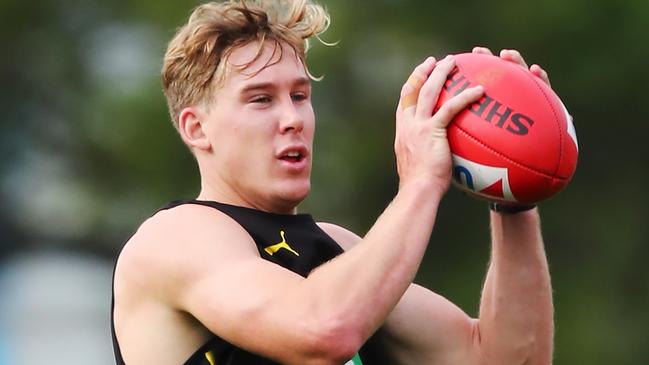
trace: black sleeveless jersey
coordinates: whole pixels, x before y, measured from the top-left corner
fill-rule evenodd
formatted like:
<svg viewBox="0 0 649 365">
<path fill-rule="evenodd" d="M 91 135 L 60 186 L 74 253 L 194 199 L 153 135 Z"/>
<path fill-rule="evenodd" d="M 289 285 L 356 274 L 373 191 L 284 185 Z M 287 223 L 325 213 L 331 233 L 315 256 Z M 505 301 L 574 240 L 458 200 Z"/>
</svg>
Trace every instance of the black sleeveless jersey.
<svg viewBox="0 0 649 365">
<path fill-rule="evenodd" d="M 262 258 L 306 277 L 312 270 L 342 253 L 343 249 L 317 225 L 311 215 L 305 214 L 290 215 L 269 213 L 253 209 L 209 201 L 185 200 L 172 202 L 160 210 L 170 209 L 183 204 L 196 204 L 214 208 L 226 214 L 240 224 L 252 237 Z M 278 363 L 236 347 L 215 335 L 199 349 L 182 365 L 269 365 Z M 368 365 L 384 363 L 376 360 L 381 357 L 370 340 L 364 345 L 356 356 L 344 365 Z M 113 320 L 114 298 L 113 293 L 111 316 L 111 325 L 113 344 L 117 365 L 124 365 L 115 333 Z"/>
</svg>

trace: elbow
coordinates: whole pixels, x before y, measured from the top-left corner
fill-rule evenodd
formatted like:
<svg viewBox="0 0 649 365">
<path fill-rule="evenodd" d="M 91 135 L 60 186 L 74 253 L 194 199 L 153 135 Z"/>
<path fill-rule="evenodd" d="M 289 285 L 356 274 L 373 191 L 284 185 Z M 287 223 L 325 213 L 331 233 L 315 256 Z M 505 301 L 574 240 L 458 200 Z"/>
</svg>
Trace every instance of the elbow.
<svg viewBox="0 0 649 365">
<path fill-rule="evenodd" d="M 479 348 L 480 360 L 478 363 L 485 365 L 495 365 L 510 364 L 515 365 L 538 364 L 548 365 L 551 364 L 552 354 L 552 349 L 551 340 L 547 341 L 532 333 L 522 335 L 522 333 L 514 337 L 510 336 L 506 338 L 500 336 L 495 340 L 492 338 L 483 338 L 477 320 L 472 329 L 473 343 Z"/>
<path fill-rule="evenodd" d="M 486 365 L 499 365 L 503 364 L 520 365 L 529 364 L 531 359 L 532 359 L 535 345 L 535 341 L 533 337 L 520 336 L 518 339 L 513 339 L 498 349 L 494 349 L 485 354 L 484 363 Z"/>
<path fill-rule="evenodd" d="M 364 338 L 358 326 L 351 325 L 342 320 L 336 319 L 318 323 L 314 323 L 308 331 L 309 335 L 304 337 L 307 342 L 306 347 L 310 361 L 307 363 L 317 365 L 337 365 L 345 363 L 355 356 L 364 342 Z"/>
<path fill-rule="evenodd" d="M 545 333 L 533 332 L 518 336 L 516 340 L 512 339 L 508 353 L 508 360 L 506 363 L 522 365 L 532 364 L 549 365 L 552 363 L 553 353 L 553 338 L 552 333 Z M 503 362 L 499 362 L 501 365 Z"/>
<path fill-rule="evenodd" d="M 535 336 L 521 336 L 520 340 L 512 344 L 509 354 L 512 361 L 508 363 L 522 365 L 528 364 L 533 357 L 534 350 L 536 346 L 536 340 Z"/>
<path fill-rule="evenodd" d="M 526 341 L 522 341 L 518 346 L 516 357 L 517 362 L 512 362 L 515 364 L 525 365 L 530 364 L 551 365 L 553 357 L 553 343 L 552 336 L 537 335 L 529 335 Z"/>
</svg>

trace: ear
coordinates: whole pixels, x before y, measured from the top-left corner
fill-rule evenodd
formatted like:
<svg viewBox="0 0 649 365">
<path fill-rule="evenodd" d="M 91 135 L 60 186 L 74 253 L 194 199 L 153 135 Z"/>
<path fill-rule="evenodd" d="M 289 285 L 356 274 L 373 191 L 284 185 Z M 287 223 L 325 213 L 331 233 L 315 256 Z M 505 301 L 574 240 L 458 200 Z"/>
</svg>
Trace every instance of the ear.
<svg viewBox="0 0 649 365">
<path fill-rule="evenodd" d="M 187 107 L 182 110 L 179 115 L 178 125 L 178 129 L 182 139 L 191 149 L 209 150 L 211 147 L 211 143 L 205 132 L 203 123 L 205 122 L 207 116 L 205 112 L 195 107 Z"/>
</svg>

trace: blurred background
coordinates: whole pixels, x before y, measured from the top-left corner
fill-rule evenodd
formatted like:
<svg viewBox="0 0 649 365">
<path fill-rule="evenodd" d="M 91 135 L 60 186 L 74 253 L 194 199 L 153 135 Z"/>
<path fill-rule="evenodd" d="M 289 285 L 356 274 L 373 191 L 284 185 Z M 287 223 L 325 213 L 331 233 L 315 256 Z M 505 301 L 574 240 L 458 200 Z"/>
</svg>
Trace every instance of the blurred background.
<svg viewBox="0 0 649 365">
<path fill-rule="evenodd" d="M 554 288 L 556 315 L 555 364 L 645 364 L 649 362 L 649 266 L 649 193 L 648 117 L 646 96 L 649 52 L 649 2 L 643 0 L 481 1 L 378 0 L 370 1 L 322 0 L 332 14 L 333 24 L 324 39 L 341 42 L 335 47 L 315 46 L 308 57 L 312 73 L 326 77 L 314 86 L 314 105 L 318 119 L 312 194 L 300 210 L 311 212 L 318 220 L 335 221 L 363 235 L 395 194 L 397 184 L 393 153 L 393 116 L 399 90 L 412 68 L 426 57 L 469 51 L 474 45 L 519 49 L 530 63 L 539 63 L 549 71 L 553 86 L 574 116 L 582 155 L 572 184 L 560 195 L 541 205 L 544 231 Z M 195 197 L 198 192 L 197 166 L 170 124 L 158 74 L 167 43 L 198 1 L 139 0 L 123 1 L 41 0 L 37 2 L 2 0 L 0 4 L 0 31 L 5 42 L 0 55 L 0 289 L 0 365 L 53 364 L 113 364 L 109 325 L 110 288 L 113 262 L 122 244 L 145 218 L 170 200 Z M 436 227 L 417 281 L 455 301 L 472 316 L 477 314 L 480 292 L 489 254 L 487 206 L 452 189 L 443 201 Z"/>
</svg>

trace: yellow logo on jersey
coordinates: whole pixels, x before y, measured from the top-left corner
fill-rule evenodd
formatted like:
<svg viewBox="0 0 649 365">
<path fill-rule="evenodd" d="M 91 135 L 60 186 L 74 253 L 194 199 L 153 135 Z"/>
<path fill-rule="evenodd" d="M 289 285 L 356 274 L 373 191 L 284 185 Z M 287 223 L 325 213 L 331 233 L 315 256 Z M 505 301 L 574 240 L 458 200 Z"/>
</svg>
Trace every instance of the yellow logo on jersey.
<svg viewBox="0 0 649 365">
<path fill-rule="evenodd" d="M 286 241 L 285 237 L 285 233 L 284 231 L 280 231 L 280 235 L 282 239 L 283 240 L 279 243 L 266 247 L 264 250 L 271 256 L 282 248 L 287 250 L 294 254 L 294 255 L 299 256 L 299 255 L 296 251 L 292 249 Z"/>
<path fill-rule="evenodd" d="M 212 351 L 209 351 L 205 353 L 205 356 L 208 361 L 211 365 L 215 365 L 216 363 Z"/>
</svg>

